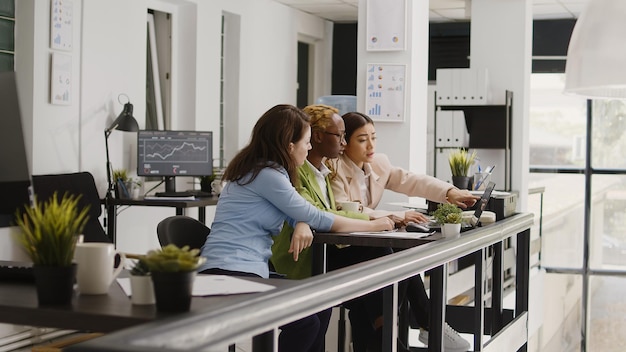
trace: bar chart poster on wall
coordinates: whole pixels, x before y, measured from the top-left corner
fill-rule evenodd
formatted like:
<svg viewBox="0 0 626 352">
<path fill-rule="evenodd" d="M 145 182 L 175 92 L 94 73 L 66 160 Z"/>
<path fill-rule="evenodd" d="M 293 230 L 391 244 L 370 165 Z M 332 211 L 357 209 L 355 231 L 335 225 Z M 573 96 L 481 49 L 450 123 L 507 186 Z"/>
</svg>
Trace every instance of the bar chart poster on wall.
<svg viewBox="0 0 626 352">
<path fill-rule="evenodd" d="M 405 99 L 405 87 L 406 65 L 398 64 L 368 64 L 367 69 L 365 102 L 366 112 L 373 120 L 380 121 L 395 121 L 399 122 L 404 121 Z"/>
</svg>

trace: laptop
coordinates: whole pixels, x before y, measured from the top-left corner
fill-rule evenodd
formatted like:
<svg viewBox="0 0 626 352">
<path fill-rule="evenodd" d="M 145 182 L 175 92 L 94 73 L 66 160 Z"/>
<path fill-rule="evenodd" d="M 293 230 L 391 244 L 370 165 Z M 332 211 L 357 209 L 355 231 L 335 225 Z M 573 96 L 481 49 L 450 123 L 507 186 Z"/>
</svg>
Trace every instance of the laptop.
<svg viewBox="0 0 626 352">
<path fill-rule="evenodd" d="M 467 231 L 475 228 L 480 225 L 480 218 L 488 203 L 490 199 L 492 193 L 495 187 L 495 182 L 489 182 L 484 192 L 481 197 L 477 202 L 475 211 L 471 218 L 469 222 L 463 222 L 461 228 L 461 232 Z"/>
<path fill-rule="evenodd" d="M 474 229 L 480 225 L 480 218 L 488 203 L 495 186 L 495 182 L 489 182 L 482 195 L 480 199 L 476 203 L 476 208 L 469 221 L 470 222 L 464 221 L 461 226 L 461 232 L 468 231 Z M 432 219 L 429 223 L 421 225 L 432 231 L 440 231 L 441 225 L 433 220 Z"/>
</svg>

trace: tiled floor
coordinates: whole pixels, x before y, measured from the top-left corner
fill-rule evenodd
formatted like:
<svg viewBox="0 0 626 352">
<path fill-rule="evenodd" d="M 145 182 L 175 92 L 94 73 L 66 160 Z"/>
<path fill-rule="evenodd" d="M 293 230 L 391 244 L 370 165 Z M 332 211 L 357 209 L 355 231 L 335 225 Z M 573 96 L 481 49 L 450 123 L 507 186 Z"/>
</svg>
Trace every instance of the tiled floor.
<svg viewBox="0 0 626 352">
<path fill-rule="evenodd" d="M 604 276 L 592 278 L 601 284 L 595 291 L 591 298 L 590 320 L 589 327 L 589 352 L 622 352 L 626 350 L 626 278 L 620 277 Z"/>
</svg>

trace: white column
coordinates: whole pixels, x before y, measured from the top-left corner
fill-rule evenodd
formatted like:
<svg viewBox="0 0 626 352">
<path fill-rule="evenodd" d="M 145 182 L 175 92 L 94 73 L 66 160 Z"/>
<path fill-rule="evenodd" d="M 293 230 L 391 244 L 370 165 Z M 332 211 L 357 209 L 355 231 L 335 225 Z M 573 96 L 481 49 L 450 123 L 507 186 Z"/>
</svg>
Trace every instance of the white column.
<svg viewBox="0 0 626 352">
<path fill-rule="evenodd" d="M 472 0 L 471 5 L 471 23 L 470 66 L 474 68 L 487 68 L 494 104 L 504 104 L 505 90 L 513 91 L 512 135 L 512 190 L 519 190 L 518 210 L 524 211 L 527 207 L 528 173 L 529 164 L 528 137 L 529 86 L 531 70 L 532 44 L 532 2 L 525 0 Z"/>
<path fill-rule="evenodd" d="M 401 64 L 406 65 L 405 101 L 405 117 L 403 122 L 395 122 L 375 121 L 378 140 L 377 151 L 387 154 L 393 164 L 417 173 L 426 173 L 427 137 L 426 133 L 427 123 L 428 43 L 428 1 L 406 1 L 406 50 L 398 51 L 366 51 L 367 7 L 367 0 L 359 0 L 357 59 L 357 109 L 365 114 L 366 74 L 367 64 L 377 63 L 388 64 Z M 381 203 L 384 207 L 389 208 L 385 203 L 390 202 L 406 201 L 406 196 L 388 193 L 384 197 Z"/>
</svg>

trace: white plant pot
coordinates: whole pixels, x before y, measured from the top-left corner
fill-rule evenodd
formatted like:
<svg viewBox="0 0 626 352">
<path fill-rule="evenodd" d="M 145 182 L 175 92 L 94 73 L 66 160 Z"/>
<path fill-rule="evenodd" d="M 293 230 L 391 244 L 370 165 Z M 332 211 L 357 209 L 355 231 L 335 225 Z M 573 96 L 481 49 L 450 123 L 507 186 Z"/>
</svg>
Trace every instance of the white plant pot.
<svg viewBox="0 0 626 352">
<path fill-rule="evenodd" d="M 460 235 L 461 225 L 460 223 L 458 224 L 444 223 L 441 229 L 443 238 L 451 238 L 456 237 Z"/>
<path fill-rule="evenodd" d="M 131 303 L 138 305 L 148 305 L 155 304 L 155 297 L 154 293 L 153 284 L 150 276 L 138 276 L 130 275 L 131 291 Z"/>
</svg>

